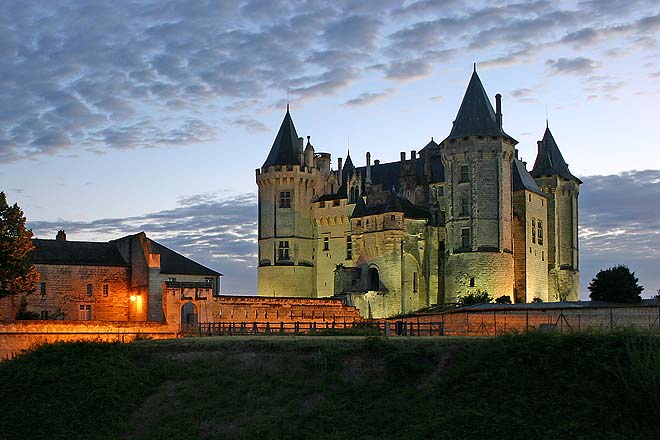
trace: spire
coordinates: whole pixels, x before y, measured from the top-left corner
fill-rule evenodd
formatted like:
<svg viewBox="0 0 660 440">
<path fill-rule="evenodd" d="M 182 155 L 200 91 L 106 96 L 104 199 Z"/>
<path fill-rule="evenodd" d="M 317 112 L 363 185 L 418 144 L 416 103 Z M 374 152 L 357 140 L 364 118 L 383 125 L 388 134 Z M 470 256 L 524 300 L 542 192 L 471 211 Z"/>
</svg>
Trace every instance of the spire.
<svg viewBox="0 0 660 440">
<path fill-rule="evenodd" d="M 350 156 L 350 151 L 348 151 L 347 154 L 345 162 L 343 166 L 342 176 L 345 179 L 349 178 L 355 171 L 355 167 Z"/>
<path fill-rule="evenodd" d="M 281 125 L 277 135 L 267 158 L 262 167 L 274 165 L 300 165 L 300 158 L 302 147 L 289 111 L 289 106 L 287 102 L 287 111 Z"/>
<path fill-rule="evenodd" d="M 476 71 L 476 63 L 474 63 L 474 70 L 464 96 L 450 134 L 446 140 L 457 139 L 468 136 L 492 136 L 505 137 L 516 143 L 518 143 L 503 131 L 499 124 L 494 110 Z"/>
<path fill-rule="evenodd" d="M 558 175 L 566 179 L 579 181 L 577 182 L 582 184 L 581 180 L 571 174 L 567 165 L 548 126 L 547 126 L 542 140 L 538 142 L 538 152 L 531 175 L 536 178 L 548 175 Z"/>
</svg>

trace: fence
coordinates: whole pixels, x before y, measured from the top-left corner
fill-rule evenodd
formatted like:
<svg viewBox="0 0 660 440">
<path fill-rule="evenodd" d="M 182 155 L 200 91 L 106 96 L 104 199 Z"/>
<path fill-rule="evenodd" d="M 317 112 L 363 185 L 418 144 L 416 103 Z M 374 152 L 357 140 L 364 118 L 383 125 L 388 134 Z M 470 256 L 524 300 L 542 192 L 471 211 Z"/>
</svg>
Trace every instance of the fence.
<svg viewBox="0 0 660 440">
<path fill-rule="evenodd" d="M 288 322 L 223 322 L 191 324 L 181 327 L 181 334 L 185 336 L 258 335 L 293 334 L 297 335 L 374 334 L 389 336 L 494 336 L 499 334 L 535 330 L 546 332 L 574 332 L 631 328 L 660 332 L 660 307 L 617 307 L 605 308 L 594 308 L 527 310 L 497 310 L 491 311 L 475 310 L 467 310 L 448 313 L 410 317 L 394 320 L 374 320 L 347 322 L 322 322 L 310 321 Z"/>
</svg>

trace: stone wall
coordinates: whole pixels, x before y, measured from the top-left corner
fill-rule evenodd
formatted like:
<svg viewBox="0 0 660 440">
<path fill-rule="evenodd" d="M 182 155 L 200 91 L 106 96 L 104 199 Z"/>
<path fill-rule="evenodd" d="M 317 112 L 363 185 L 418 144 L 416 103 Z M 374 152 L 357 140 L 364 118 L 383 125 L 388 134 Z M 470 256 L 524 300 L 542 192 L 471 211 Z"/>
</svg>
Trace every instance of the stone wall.
<svg viewBox="0 0 660 440">
<path fill-rule="evenodd" d="M 47 343 L 81 341 L 120 342 L 130 342 L 139 337 L 155 339 L 171 338 L 176 337 L 178 327 L 174 328 L 165 324 L 144 322 L 138 323 L 117 322 L 79 321 L 23 321 L 17 322 L 0 324 L 0 360 L 10 358 L 22 352 Z"/>
<path fill-rule="evenodd" d="M 463 252 L 449 255 L 446 266 L 445 287 L 445 302 L 456 302 L 457 297 L 469 293 L 473 293 L 477 291 L 485 291 L 495 298 L 504 295 L 510 295 L 513 299 L 514 271 L 513 253 L 499 252 Z"/>
<path fill-rule="evenodd" d="M 36 268 L 40 275 L 40 279 L 35 286 L 35 292 L 24 296 L 27 302 L 26 310 L 47 319 L 84 320 L 88 319 L 102 321 L 129 321 L 145 320 L 146 316 L 137 309 L 135 304 L 130 299 L 132 293 L 128 280 L 128 267 L 98 266 L 53 265 L 37 264 Z M 19 305 L 21 297 L 0 299 L 0 320 L 4 321 L 13 320 Z M 87 290 L 91 284 L 91 293 Z"/>
</svg>

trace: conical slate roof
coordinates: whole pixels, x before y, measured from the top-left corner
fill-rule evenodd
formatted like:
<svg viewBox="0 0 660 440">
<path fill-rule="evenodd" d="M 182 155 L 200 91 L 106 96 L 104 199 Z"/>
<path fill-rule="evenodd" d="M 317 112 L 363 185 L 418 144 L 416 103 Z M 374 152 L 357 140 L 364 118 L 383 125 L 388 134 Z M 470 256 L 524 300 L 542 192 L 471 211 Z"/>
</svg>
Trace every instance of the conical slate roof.
<svg viewBox="0 0 660 440">
<path fill-rule="evenodd" d="M 299 139 L 287 105 L 287 111 L 268 156 L 262 167 L 274 165 L 299 165 L 300 161 L 301 145 L 300 147 Z"/>
<path fill-rule="evenodd" d="M 548 127 L 547 126 L 542 141 L 539 142 L 538 153 L 531 174 L 534 177 L 538 177 L 550 175 L 558 175 L 566 179 L 572 179 L 582 183 L 580 179 L 572 175 Z"/>
<path fill-rule="evenodd" d="M 350 156 L 350 152 L 348 152 L 347 155 L 345 163 L 342 169 L 342 176 L 344 180 L 345 180 L 352 175 L 355 171 L 355 167 Z"/>
<path fill-rule="evenodd" d="M 497 122 L 495 113 L 479 77 L 475 69 L 470 80 L 457 115 L 450 134 L 445 140 L 457 139 L 469 136 L 482 136 L 505 137 L 516 143 L 517 141 L 504 132 Z"/>
</svg>

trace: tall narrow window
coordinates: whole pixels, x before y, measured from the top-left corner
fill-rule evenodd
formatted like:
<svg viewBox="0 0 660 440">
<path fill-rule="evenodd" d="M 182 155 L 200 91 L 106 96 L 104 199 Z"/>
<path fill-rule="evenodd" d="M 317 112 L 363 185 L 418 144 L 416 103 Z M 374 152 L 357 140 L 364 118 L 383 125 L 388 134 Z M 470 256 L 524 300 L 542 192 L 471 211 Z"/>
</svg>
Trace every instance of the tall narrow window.
<svg viewBox="0 0 660 440">
<path fill-rule="evenodd" d="M 461 247 L 465 249 L 467 249 L 471 247 L 470 236 L 470 229 L 468 228 L 462 228 L 461 231 Z"/>
<path fill-rule="evenodd" d="M 46 310 L 42 310 L 40 313 L 40 319 L 43 320 L 48 320 L 49 312 Z"/>
<path fill-rule="evenodd" d="M 536 243 L 536 223 L 534 219 L 532 219 L 531 224 L 531 237 L 532 243 Z"/>
<path fill-rule="evenodd" d="M 92 284 L 87 284 L 87 294 L 88 296 L 92 296 L 93 294 L 93 288 Z"/>
<path fill-rule="evenodd" d="M 460 169 L 460 181 L 458 182 L 468 182 L 469 180 L 469 167 L 467 166 L 461 166 Z"/>
<path fill-rule="evenodd" d="M 538 243 L 539 245 L 543 245 L 543 228 L 542 223 L 543 222 L 539 221 L 537 223 L 537 233 Z"/>
<path fill-rule="evenodd" d="M 327 236 L 323 238 L 323 251 L 329 251 L 329 236 L 328 238 Z"/>
<path fill-rule="evenodd" d="M 278 254 L 278 260 L 289 260 L 289 242 L 287 241 L 279 241 Z"/>
<path fill-rule="evenodd" d="M 359 192 L 359 188 L 357 185 L 353 185 L 355 186 L 352 186 L 350 194 L 350 199 L 349 203 L 353 204 L 357 202 L 357 201 L 360 196 Z"/>
<path fill-rule="evenodd" d="M 352 259 L 352 236 L 350 235 L 349 234 L 346 238 L 346 259 L 348 260 Z"/>
<path fill-rule="evenodd" d="M 413 272 L 413 292 L 417 292 L 418 288 L 418 283 L 417 272 Z"/>
<path fill-rule="evenodd" d="M 281 208 L 290 208 L 291 206 L 291 192 L 289 191 L 281 191 L 280 193 L 279 206 Z"/>
<path fill-rule="evenodd" d="M 104 297 L 108 297 L 109 289 L 109 285 L 107 284 L 103 284 L 102 291 L 102 293 Z"/>
<path fill-rule="evenodd" d="M 45 296 L 47 292 L 46 291 L 46 282 L 41 282 L 40 285 L 40 292 L 41 296 Z"/>
<path fill-rule="evenodd" d="M 461 211 L 460 209 L 461 216 L 468 216 L 469 214 L 469 210 L 468 199 L 466 198 L 461 198 Z"/>
</svg>

